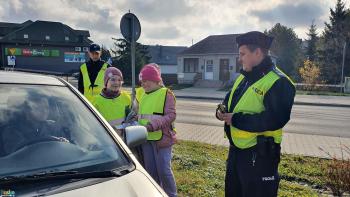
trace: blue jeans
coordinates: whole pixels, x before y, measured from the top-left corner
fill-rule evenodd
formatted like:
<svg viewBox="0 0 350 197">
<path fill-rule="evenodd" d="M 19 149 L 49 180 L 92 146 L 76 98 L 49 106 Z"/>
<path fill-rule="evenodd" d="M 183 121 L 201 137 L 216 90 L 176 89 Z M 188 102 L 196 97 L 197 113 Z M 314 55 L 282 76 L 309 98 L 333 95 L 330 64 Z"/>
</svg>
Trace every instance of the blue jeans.
<svg viewBox="0 0 350 197">
<path fill-rule="evenodd" d="M 177 197 L 177 192 L 176 185 L 173 173 L 171 167 L 172 150 L 172 146 L 163 148 L 157 149 L 155 142 L 149 141 L 142 145 L 143 156 L 144 162 L 144 167 L 146 170 L 152 177 L 164 190 L 168 196 L 173 197 Z"/>
</svg>

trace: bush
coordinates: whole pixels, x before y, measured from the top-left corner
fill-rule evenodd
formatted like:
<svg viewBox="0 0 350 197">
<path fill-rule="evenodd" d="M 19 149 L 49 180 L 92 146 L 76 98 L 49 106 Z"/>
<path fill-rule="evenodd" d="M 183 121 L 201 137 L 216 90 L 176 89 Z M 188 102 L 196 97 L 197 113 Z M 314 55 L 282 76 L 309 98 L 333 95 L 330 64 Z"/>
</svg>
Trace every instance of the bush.
<svg viewBox="0 0 350 197">
<path fill-rule="evenodd" d="M 332 193 L 337 196 L 341 196 L 346 192 L 350 194 L 350 159 L 345 160 L 344 157 L 344 153 L 346 154 L 350 154 L 350 148 L 346 146 L 341 147 L 343 155 L 342 153 L 342 159 L 338 159 L 334 157 L 332 157 L 332 161 L 327 164 L 325 169 L 326 175 L 326 182 L 327 186 L 331 189 Z"/>
<path fill-rule="evenodd" d="M 323 84 L 323 83 L 320 79 L 321 72 L 319 67 L 313 62 L 309 60 L 306 60 L 304 63 L 303 67 L 299 68 L 299 73 L 301 77 L 303 83 L 307 84 L 307 86 L 305 86 L 305 90 L 317 90 L 320 88 L 315 85 L 319 84 Z"/>
</svg>

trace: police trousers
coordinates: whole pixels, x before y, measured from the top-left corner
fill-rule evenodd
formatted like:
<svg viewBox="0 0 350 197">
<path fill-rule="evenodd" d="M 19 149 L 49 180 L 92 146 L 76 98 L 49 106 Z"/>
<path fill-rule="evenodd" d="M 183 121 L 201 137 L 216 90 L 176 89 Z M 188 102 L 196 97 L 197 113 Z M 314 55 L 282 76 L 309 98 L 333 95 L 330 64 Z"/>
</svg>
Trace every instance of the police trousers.
<svg viewBox="0 0 350 197">
<path fill-rule="evenodd" d="M 230 146 L 226 169 L 225 184 L 225 197 L 276 197 L 277 195 L 280 179 L 278 173 L 278 166 L 280 159 L 280 144 L 273 143 L 273 148 L 266 146 L 256 146 L 246 149 L 240 149 L 232 145 Z"/>
</svg>

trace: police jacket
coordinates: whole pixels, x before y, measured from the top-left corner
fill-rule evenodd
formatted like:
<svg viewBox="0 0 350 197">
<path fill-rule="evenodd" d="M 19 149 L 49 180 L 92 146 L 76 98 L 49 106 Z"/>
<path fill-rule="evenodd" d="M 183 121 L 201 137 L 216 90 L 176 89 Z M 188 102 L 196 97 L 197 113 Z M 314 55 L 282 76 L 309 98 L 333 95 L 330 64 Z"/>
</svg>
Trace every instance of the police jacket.
<svg viewBox="0 0 350 197">
<path fill-rule="evenodd" d="M 256 132 L 273 131 L 284 127 L 290 119 L 291 110 L 294 102 L 295 92 L 295 88 L 288 78 L 281 74 L 281 78 L 278 79 L 268 91 L 265 95 L 264 102 L 265 111 L 257 114 L 252 114 L 234 113 L 231 120 L 233 126 L 241 130 Z M 241 70 L 241 72 L 245 77 L 239 85 L 233 95 L 230 109 L 227 109 L 230 114 L 242 96 L 250 86 L 272 70 L 276 68 L 268 55 L 260 64 L 253 68 L 251 72 L 248 72 Z M 223 102 L 224 106 L 228 106 L 228 102 L 231 92 L 228 92 Z M 231 128 L 227 125 L 225 125 L 225 132 L 229 132 Z M 280 73 L 277 69 L 275 73 Z"/>
<path fill-rule="evenodd" d="M 86 62 L 88 72 L 91 83 L 94 83 L 97 77 L 98 73 L 101 69 L 105 61 L 101 60 L 99 60 L 95 62 L 90 59 L 88 62 Z M 83 94 L 84 94 L 84 86 L 83 79 L 81 71 L 79 71 L 78 88 L 79 92 Z M 106 66 L 109 67 L 110 67 L 110 65 Z"/>
</svg>

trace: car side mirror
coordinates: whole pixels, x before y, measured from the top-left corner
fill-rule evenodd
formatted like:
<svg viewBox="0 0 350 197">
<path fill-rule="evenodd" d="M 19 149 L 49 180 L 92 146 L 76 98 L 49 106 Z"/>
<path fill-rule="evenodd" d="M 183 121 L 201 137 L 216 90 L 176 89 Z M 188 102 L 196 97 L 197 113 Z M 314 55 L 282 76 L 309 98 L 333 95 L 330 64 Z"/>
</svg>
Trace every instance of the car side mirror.
<svg viewBox="0 0 350 197">
<path fill-rule="evenodd" d="M 142 126 L 129 126 L 125 128 L 125 141 L 128 147 L 131 148 L 132 148 L 138 145 L 145 143 L 147 140 L 147 131 L 146 127 Z"/>
</svg>

